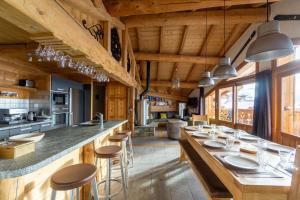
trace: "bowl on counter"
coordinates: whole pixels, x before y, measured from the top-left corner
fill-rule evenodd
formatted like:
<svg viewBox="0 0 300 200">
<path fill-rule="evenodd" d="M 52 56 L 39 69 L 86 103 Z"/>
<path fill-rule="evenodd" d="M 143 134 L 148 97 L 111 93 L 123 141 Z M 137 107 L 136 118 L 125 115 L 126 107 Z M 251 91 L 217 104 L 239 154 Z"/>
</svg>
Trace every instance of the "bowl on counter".
<svg viewBox="0 0 300 200">
<path fill-rule="evenodd" d="M 32 132 L 34 133 L 29 133 L 17 135 L 11 137 L 10 136 L 8 140 L 11 141 L 28 141 L 37 142 L 41 140 L 45 135 L 45 133 L 37 132 Z"/>
</svg>

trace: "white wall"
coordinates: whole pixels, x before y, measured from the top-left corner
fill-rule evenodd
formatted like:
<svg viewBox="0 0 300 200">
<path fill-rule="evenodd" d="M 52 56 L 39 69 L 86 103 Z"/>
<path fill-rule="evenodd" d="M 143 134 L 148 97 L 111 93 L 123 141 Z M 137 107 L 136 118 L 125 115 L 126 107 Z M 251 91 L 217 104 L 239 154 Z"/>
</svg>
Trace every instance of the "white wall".
<svg viewBox="0 0 300 200">
<path fill-rule="evenodd" d="M 282 1 L 275 3 L 271 5 L 270 19 L 273 19 L 275 15 L 282 14 L 300 14 L 300 0 L 282 0 Z M 250 36 L 253 31 L 256 30 L 259 24 L 252 24 L 247 30 L 226 53 L 226 56 L 230 56 L 232 60 L 235 57 L 247 40 Z M 281 32 L 287 35 L 291 38 L 300 38 L 300 21 L 282 21 L 280 22 Z M 237 67 L 244 60 L 246 52 L 247 49 L 250 44 L 249 44 L 239 56 L 233 65 L 235 67 Z M 260 65 L 260 71 L 262 71 L 270 68 L 271 66 L 270 62 L 261 62 Z M 199 89 L 196 89 L 189 95 L 192 96 L 194 95 L 199 96 L 198 93 Z M 209 91 L 212 87 L 205 89 L 205 92 Z M 256 40 L 254 38 L 252 41 Z"/>
</svg>

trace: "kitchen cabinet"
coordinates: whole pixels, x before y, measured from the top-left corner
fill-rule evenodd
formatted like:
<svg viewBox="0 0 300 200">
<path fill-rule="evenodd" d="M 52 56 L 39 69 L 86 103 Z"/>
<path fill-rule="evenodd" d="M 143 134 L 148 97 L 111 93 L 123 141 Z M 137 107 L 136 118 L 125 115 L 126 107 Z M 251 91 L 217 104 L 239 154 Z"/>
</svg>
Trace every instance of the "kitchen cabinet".
<svg viewBox="0 0 300 200">
<path fill-rule="evenodd" d="M 45 124 L 41 124 L 40 126 L 40 130 L 41 132 L 48 131 L 52 129 L 53 129 L 51 125 L 51 122 Z"/>
<path fill-rule="evenodd" d="M 2 140 L 9 137 L 9 130 L 4 130 L 0 131 L 0 140 Z"/>
</svg>

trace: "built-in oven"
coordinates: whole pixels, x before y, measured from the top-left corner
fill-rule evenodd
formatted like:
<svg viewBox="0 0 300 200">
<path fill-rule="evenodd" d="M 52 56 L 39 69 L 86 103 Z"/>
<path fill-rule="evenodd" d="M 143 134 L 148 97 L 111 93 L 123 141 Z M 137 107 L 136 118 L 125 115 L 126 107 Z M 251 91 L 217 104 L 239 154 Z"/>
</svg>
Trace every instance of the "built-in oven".
<svg viewBox="0 0 300 200">
<path fill-rule="evenodd" d="M 70 118 L 69 120 L 70 115 L 69 112 L 53 112 L 52 115 L 52 123 L 55 128 L 60 128 L 69 126 L 69 122 Z"/>
<path fill-rule="evenodd" d="M 70 95 L 69 91 L 51 91 L 51 103 L 52 123 L 55 128 L 65 127 L 69 125 L 70 111 L 70 101 L 69 97 Z"/>
</svg>

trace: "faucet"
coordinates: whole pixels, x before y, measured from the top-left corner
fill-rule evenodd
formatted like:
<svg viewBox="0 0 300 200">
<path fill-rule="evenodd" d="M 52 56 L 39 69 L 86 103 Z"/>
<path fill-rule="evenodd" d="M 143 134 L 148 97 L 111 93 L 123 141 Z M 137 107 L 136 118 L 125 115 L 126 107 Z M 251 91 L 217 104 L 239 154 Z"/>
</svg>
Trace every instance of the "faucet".
<svg viewBox="0 0 300 200">
<path fill-rule="evenodd" d="M 103 114 L 101 113 L 97 113 L 96 116 L 99 120 L 99 123 L 100 129 L 104 129 L 103 120 Z"/>
</svg>

